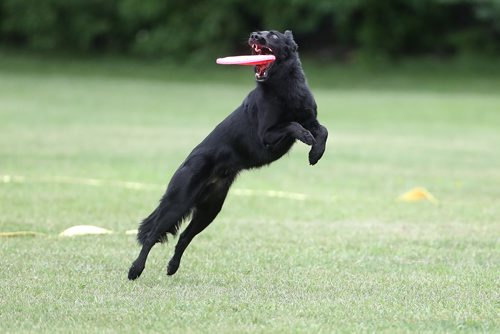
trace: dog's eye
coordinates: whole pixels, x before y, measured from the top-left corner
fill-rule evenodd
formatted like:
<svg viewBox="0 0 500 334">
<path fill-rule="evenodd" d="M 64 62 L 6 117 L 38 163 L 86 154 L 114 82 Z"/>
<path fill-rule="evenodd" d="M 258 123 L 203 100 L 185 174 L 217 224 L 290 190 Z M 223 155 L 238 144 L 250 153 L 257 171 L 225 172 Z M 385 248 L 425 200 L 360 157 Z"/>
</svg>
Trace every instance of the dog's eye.
<svg viewBox="0 0 500 334">
<path fill-rule="evenodd" d="M 271 37 L 272 39 L 277 40 L 280 38 L 275 34 L 272 34 Z"/>
</svg>

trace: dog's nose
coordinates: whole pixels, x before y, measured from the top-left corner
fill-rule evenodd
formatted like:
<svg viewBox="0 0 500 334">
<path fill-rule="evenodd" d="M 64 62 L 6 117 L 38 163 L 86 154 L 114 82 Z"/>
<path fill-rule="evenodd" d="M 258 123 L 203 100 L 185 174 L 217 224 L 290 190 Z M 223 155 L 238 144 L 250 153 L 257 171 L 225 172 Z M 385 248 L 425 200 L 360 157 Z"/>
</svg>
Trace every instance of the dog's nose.
<svg viewBox="0 0 500 334">
<path fill-rule="evenodd" d="M 252 32 L 250 36 L 250 39 L 258 42 L 259 44 L 264 45 L 266 42 L 265 38 L 262 36 L 260 32 Z"/>
</svg>

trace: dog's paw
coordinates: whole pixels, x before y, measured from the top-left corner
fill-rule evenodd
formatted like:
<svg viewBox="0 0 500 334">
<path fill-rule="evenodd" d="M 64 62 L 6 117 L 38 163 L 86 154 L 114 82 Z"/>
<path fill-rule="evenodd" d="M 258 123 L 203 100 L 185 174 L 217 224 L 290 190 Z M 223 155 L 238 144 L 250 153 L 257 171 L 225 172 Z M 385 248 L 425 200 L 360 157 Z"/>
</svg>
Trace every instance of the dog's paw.
<svg viewBox="0 0 500 334">
<path fill-rule="evenodd" d="M 323 155 L 325 150 L 325 146 L 323 145 L 320 146 L 313 146 L 309 153 L 309 159 L 310 165 L 314 165 L 320 160 Z"/>
<path fill-rule="evenodd" d="M 179 267 L 179 263 L 177 262 L 170 261 L 168 264 L 167 271 L 167 275 L 170 276 L 174 275 L 177 271 Z"/>
<path fill-rule="evenodd" d="M 311 132 L 307 130 L 302 130 L 298 139 L 307 145 L 312 146 L 316 143 L 316 139 L 314 137 L 311 133 Z"/>
<path fill-rule="evenodd" d="M 140 268 L 135 265 L 133 263 L 129 270 L 128 277 L 129 280 L 134 280 L 138 278 L 142 273 L 144 269 L 144 267 Z"/>
</svg>

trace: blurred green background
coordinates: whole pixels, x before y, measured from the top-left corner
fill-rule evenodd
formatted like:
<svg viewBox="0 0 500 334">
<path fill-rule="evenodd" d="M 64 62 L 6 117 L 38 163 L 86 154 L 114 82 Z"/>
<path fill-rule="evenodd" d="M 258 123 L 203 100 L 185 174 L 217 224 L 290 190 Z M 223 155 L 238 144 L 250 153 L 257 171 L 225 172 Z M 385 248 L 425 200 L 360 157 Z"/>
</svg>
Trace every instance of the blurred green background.
<svg viewBox="0 0 500 334">
<path fill-rule="evenodd" d="M 207 1 L 147 0 L 1 0 L 0 5 L 0 43 L 13 47 L 41 51 L 54 50 L 77 53 L 117 53 L 145 57 L 169 58 L 186 60 L 226 54 L 246 49 L 245 40 L 250 31 L 274 28 L 279 30 L 293 29 L 303 52 L 325 59 L 349 60 L 366 57 L 372 57 L 395 59 L 407 56 L 426 55 L 446 57 L 472 53 L 491 56 L 500 54 L 500 0 L 475 1 L 459 0 L 340 0 L 336 1 L 284 0 L 233 0 Z"/>
</svg>

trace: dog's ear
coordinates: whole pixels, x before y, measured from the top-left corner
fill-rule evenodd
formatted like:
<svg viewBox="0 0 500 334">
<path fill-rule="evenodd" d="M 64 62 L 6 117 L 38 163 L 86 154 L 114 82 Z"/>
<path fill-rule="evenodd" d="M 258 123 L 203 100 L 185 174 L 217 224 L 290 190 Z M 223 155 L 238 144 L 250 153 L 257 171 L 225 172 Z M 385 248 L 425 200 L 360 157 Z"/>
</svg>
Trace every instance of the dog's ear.
<svg viewBox="0 0 500 334">
<path fill-rule="evenodd" d="M 286 30 L 284 33 L 284 35 L 287 39 L 287 43 L 291 46 L 291 50 L 294 52 L 297 51 L 298 47 L 298 46 L 294 40 L 294 38 L 291 30 Z"/>
</svg>

